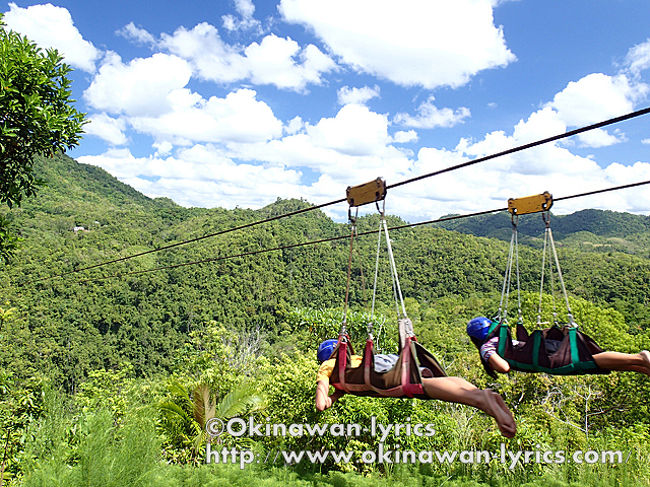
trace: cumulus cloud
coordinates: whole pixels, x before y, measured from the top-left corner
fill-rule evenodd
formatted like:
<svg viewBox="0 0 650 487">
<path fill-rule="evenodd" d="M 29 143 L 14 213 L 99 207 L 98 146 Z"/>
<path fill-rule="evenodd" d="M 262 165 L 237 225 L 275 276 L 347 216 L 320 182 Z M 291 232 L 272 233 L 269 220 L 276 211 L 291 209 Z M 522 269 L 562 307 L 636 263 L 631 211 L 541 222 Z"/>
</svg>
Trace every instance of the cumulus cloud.
<svg viewBox="0 0 650 487">
<path fill-rule="evenodd" d="M 108 53 L 83 98 L 96 111 L 88 130 L 113 145 L 124 144 L 126 127 L 153 137 L 152 157 L 134 157 L 130 151 L 114 149 L 100 155 L 83 157 L 79 161 L 100 165 L 149 196 L 167 196 L 184 205 L 260 207 L 280 197 L 302 197 L 319 204 L 343 195 L 346 187 L 382 176 L 393 183 L 566 131 L 570 127 L 591 123 L 630 111 L 648 92 L 647 86 L 626 72 L 612 77 L 598 72 L 570 83 L 548 102 L 509 129 L 491 132 L 475 139 L 464 138 L 446 148 L 422 147 L 415 154 L 408 144 L 418 140 L 418 129 L 452 126 L 471 116 L 467 108 L 438 108 L 432 96 L 411 111 L 393 116 L 373 111 L 365 104 L 380 95 L 379 86 L 343 86 L 337 90 L 338 111 L 314 119 L 291 115 L 281 121 L 255 90 L 239 86 L 218 96 L 207 97 L 189 89 L 191 77 L 223 83 L 248 81 L 303 93 L 312 84 L 324 83 L 324 74 L 338 69 L 331 56 L 336 56 L 358 70 L 400 80 L 401 61 L 390 68 L 371 58 L 355 64 L 329 44 L 329 56 L 314 45 L 301 46 L 291 38 L 269 34 L 243 47 L 224 42 L 215 27 L 204 22 L 191 29 L 181 28 L 156 40 L 156 47 L 166 50 L 148 58 L 123 61 L 115 53 Z M 595 160 L 572 153 L 575 146 L 602 147 L 626 139 L 622 131 L 602 129 L 583 134 L 577 144 L 551 144 L 395 189 L 389 198 L 389 211 L 412 221 L 505 206 L 506 198 L 548 191 L 560 196 L 649 178 L 650 161 L 639 161 L 631 167 L 614 163 L 601 168 Z M 589 207 L 648 212 L 650 201 L 644 190 L 634 191 L 577 201 L 554 207 L 559 213 Z M 427 68 L 416 69 L 403 84 L 427 86 L 456 85 L 490 65 L 472 58 L 427 85 L 423 80 Z M 486 35 L 496 33 L 508 63 L 513 59 L 494 24 L 486 1 L 473 0 L 479 10 L 469 15 L 482 20 Z M 283 0 L 281 9 L 307 6 L 308 14 L 321 7 L 305 0 Z M 150 43 L 147 32 L 134 25 L 121 34 Z M 377 18 L 367 22 L 379 26 L 390 5 L 379 0 Z M 452 39 L 436 48 L 458 58 Z M 435 8 L 425 3 L 407 0 L 406 10 Z M 253 15 L 252 3 L 241 1 L 240 16 Z M 381 36 L 372 42 L 381 50 L 390 43 Z M 413 53 L 398 56 L 414 64 L 418 58 Z M 351 52 L 365 53 L 362 42 L 357 42 Z M 431 54 L 428 37 L 422 36 L 422 47 Z M 342 217 L 345 210 L 327 209 L 332 216 Z M 376 32 L 362 25 L 363 36 Z M 355 13 L 356 2 L 347 6 Z M 332 8 L 343 5 L 334 0 Z M 471 0 L 459 0 L 464 6 Z M 303 170 L 309 179 L 303 182 Z M 326 36 L 313 28 L 322 39 Z"/>
<path fill-rule="evenodd" d="M 364 86 L 360 88 L 345 86 L 341 87 L 337 92 L 338 102 L 340 105 L 353 104 L 364 104 L 374 98 L 378 98 L 380 95 L 380 88 L 376 85 L 373 87 Z"/>
<path fill-rule="evenodd" d="M 648 179 L 650 175 L 650 163 L 639 162 L 630 167 L 614 163 L 603 168 L 590 158 L 576 155 L 567 148 L 556 144 L 547 144 L 542 146 L 492 160 L 464 169 L 429 179 L 426 184 L 416 183 L 403 188 L 404 198 L 418 202 L 423 208 L 429 198 L 429 205 L 438 209 L 437 215 L 444 213 L 465 213 L 503 207 L 508 198 L 540 193 L 547 190 L 557 197 Z M 462 139 L 454 150 L 423 147 L 419 152 L 412 171 L 413 175 L 425 174 L 469 160 L 488 155 L 538 139 L 566 131 L 566 126 L 552 107 L 546 107 L 533 113 L 525 120 L 521 120 L 509 134 L 503 131 L 490 132 L 478 141 Z M 630 190 L 614 195 L 601 195 L 597 197 L 577 199 L 554 205 L 554 212 L 566 213 L 585 208 L 598 208 L 649 213 L 650 194 L 642 188 L 637 190 Z M 476 194 L 476 199 L 467 197 Z"/>
<path fill-rule="evenodd" d="M 323 118 L 316 125 L 307 127 L 306 132 L 318 147 L 334 149 L 344 154 L 353 155 L 372 155 L 385 146 L 389 139 L 387 129 L 388 124 L 386 116 L 372 112 L 366 106 L 355 104 L 343 106 L 334 118 Z"/>
<path fill-rule="evenodd" d="M 555 95 L 553 101 L 547 104 L 556 110 L 561 118 L 570 126 L 576 126 L 585 125 L 624 114 L 633 110 L 636 102 L 648 93 L 648 86 L 642 83 L 632 83 L 625 75 L 610 76 L 600 73 L 594 73 L 586 76 L 577 81 L 572 81 L 560 92 Z"/>
<path fill-rule="evenodd" d="M 239 53 L 239 49 L 223 42 L 216 28 L 206 22 L 202 22 L 190 30 L 180 26 L 172 35 L 163 33 L 159 44 L 162 48 L 168 49 L 171 53 L 189 61 L 200 78 L 213 81 L 228 82 L 244 79 L 250 74 L 244 58 Z"/>
<path fill-rule="evenodd" d="M 285 127 L 285 132 L 290 135 L 299 132 L 306 125 L 300 116 L 296 116 L 287 123 Z"/>
<path fill-rule="evenodd" d="M 417 141 L 418 137 L 417 133 L 413 130 L 407 131 L 400 131 L 396 132 L 392 138 L 393 142 L 400 143 L 405 143 Z"/>
<path fill-rule="evenodd" d="M 579 135 L 578 137 L 582 145 L 582 146 L 595 148 L 613 145 L 626 140 L 625 135 L 621 132 L 611 134 L 602 129 L 596 129 Z"/>
<path fill-rule="evenodd" d="M 228 94 L 223 98 L 213 96 L 206 99 L 186 87 L 192 75 L 192 70 L 188 62 L 178 56 L 160 53 L 147 58 L 137 58 L 125 64 L 116 54 L 109 55 L 84 94 L 85 101 L 92 107 L 104 112 L 125 117 L 130 127 L 140 133 L 152 135 L 157 144 L 165 142 L 177 145 L 190 145 L 197 142 L 212 142 L 216 143 L 264 141 L 282 135 L 283 125 L 274 115 L 271 109 L 265 102 L 257 100 L 255 90 L 239 89 Z"/>
<path fill-rule="evenodd" d="M 336 65 L 332 59 L 311 43 L 302 49 L 298 43 L 290 38 L 282 38 L 272 34 L 265 36 L 260 43 L 254 42 L 244 48 L 227 44 L 221 38 L 217 29 L 204 21 L 190 30 L 180 26 L 172 35 L 162 33 L 160 46 L 189 62 L 200 78 L 210 81 L 223 82 L 231 82 L 249 79 L 255 84 L 272 84 L 279 88 L 303 92 L 308 84 L 322 84 L 321 74 L 336 70 Z"/>
<path fill-rule="evenodd" d="M 127 138 L 124 132 L 126 128 L 125 120 L 121 118 L 113 118 L 105 113 L 100 113 L 91 115 L 88 117 L 89 123 L 84 126 L 84 130 L 87 134 L 97 136 L 114 146 L 125 145 L 127 142 Z"/>
<path fill-rule="evenodd" d="M 347 104 L 334 117 L 324 117 L 312 125 L 297 117 L 272 133 L 270 138 L 227 140 L 230 135 L 222 133 L 220 143 L 195 144 L 189 141 L 186 147 L 172 153 L 172 145 L 166 142 L 156 142 L 157 155 L 147 158 L 135 158 L 127 151 L 109 151 L 104 155 L 83 157 L 80 161 L 99 165 L 150 196 L 167 196 L 184 205 L 258 207 L 270 203 L 277 197 L 303 197 L 314 203 L 323 203 L 343 194 L 347 185 L 367 181 L 380 176 L 393 183 L 566 131 L 567 126 L 554 108 L 545 106 L 519 122 L 509 131 L 490 132 L 478 140 L 461 139 L 454 149 L 422 147 L 415 156 L 392 145 L 413 140 L 418 135 L 412 130 L 389 135 L 387 117 L 358 104 Z M 576 155 L 569 148 L 555 144 L 548 144 L 537 148 L 497 159 L 395 189 L 389 199 L 389 211 L 412 221 L 434 218 L 450 213 L 463 213 L 503 207 L 507 199 L 550 190 L 556 197 L 650 178 L 650 163 L 640 161 L 630 167 L 615 163 L 603 168 L 590 158 Z M 592 207 L 648 213 L 650 196 L 641 188 L 595 198 L 586 198 L 555 206 L 554 211 L 564 213 Z M 249 104 L 259 103 L 251 89 L 216 101 L 220 110 L 218 119 L 227 118 Z M 302 182 L 302 171 L 306 169 L 316 172 L 316 182 Z M 343 209 L 331 208 L 327 211 L 333 217 L 344 218 Z M 169 135 L 188 122 L 181 117 Z"/>
<path fill-rule="evenodd" d="M 249 68 L 251 81 L 256 84 L 273 84 L 279 88 L 303 91 L 307 84 L 321 84 L 321 74 L 333 70 L 336 66 L 332 59 L 323 53 L 315 46 L 311 44 L 301 49 L 298 43 L 289 38 L 281 38 L 272 34 L 265 37 L 260 44 L 254 42 L 245 49 L 245 55 L 246 63 Z M 296 63 L 296 57 L 300 59 L 301 63 Z"/>
<path fill-rule="evenodd" d="M 352 2 L 341 0 L 322 2 L 315 0 L 281 0 L 279 11 L 287 22 L 302 24 L 314 32 L 342 62 L 361 72 L 379 76 L 402 86 L 421 86 L 431 89 L 440 86 L 460 87 L 481 70 L 505 66 L 516 58 L 506 45 L 502 29 L 494 25 L 492 0 L 452 0 L 441 2 L 426 0 L 405 0 L 398 2 L 387 0 L 360 0 Z"/>
<path fill-rule="evenodd" d="M 134 157 L 128 149 L 114 149 L 100 155 L 79 157 L 79 162 L 101 167 L 136 189 L 151 197 L 169 197 L 183 206 L 221 207 L 230 208 L 241 206 L 257 208 L 263 206 L 276 199 L 277 195 L 286 195 L 286 197 L 298 197 L 302 195 L 299 183 L 301 175 L 298 171 L 274 166 L 235 163 L 213 146 L 195 145 L 172 156 L 164 157 Z"/>
<path fill-rule="evenodd" d="M 23 34 L 43 48 L 56 48 L 64 58 L 65 62 L 72 66 L 91 73 L 95 71 L 95 62 L 101 57 L 101 52 L 91 42 L 84 40 L 75 25 L 69 12 L 66 8 L 53 6 L 52 4 L 36 5 L 24 8 L 19 7 L 14 3 L 9 3 L 10 10 L 4 14 L 4 21 L 10 29 Z"/>
<path fill-rule="evenodd" d="M 650 68 L 650 38 L 643 43 L 638 44 L 632 47 L 628 52 L 625 59 L 625 66 L 633 75 L 638 76 L 643 71 Z"/>
<path fill-rule="evenodd" d="M 600 73 L 592 73 L 576 81 L 569 82 L 563 90 L 555 95 L 553 101 L 545 105 L 554 109 L 561 120 L 569 126 L 582 126 L 618 116 L 633 111 L 636 103 L 647 95 L 649 88 L 646 84 L 629 80 L 625 75 L 610 76 Z M 623 133 L 611 134 L 604 130 L 598 130 L 579 135 L 580 142 L 585 146 L 598 147 L 609 145 L 625 140 Z"/>
<path fill-rule="evenodd" d="M 137 116 L 130 118 L 130 124 L 139 132 L 152 135 L 158 140 L 166 140 L 175 144 L 187 145 L 193 142 L 211 142 L 225 144 L 232 142 L 252 143 L 267 140 L 282 135 L 282 122 L 275 117 L 270 107 L 265 103 L 256 99 L 256 92 L 249 89 L 240 89 L 228 94 L 225 98 L 211 97 L 207 100 L 186 90 L 177 90 L 170 93 L 168 99 L 170 110 L 158 116 Z"/>
<path fill-rule="evenodd" d="M 251 0 L 234 0 L 235 7 L 241 18 L 238 18 L 233 15 L 226 15 L 222 16 L 223 24 L 224 28 L 230 31 L 233 31 L 249 29 L 254 29 L 261 30 L 261 26 L 260 22 L 253 18 L 255 7 Z"/>
<path fill-rule="evenodd" d="M 171 109 L 169 94 L 173 91 L 183 88 L 189 81 L 192 73 L 191 68 L 186 61 L 176 56 L 158 53 L 148 58 L 135 58 L 126 65 L 117 54 L 109 53 L 90 85 L 84 93 L 85 100 L 93 108 L 115 114 L 120 113 L 133 116 L 144 115 L 150 116 L 163 114 Z"/>
<path fill-rule="evenodd" d="M 462 122 L 470 116 L 470 110 L 465 107 L 461 107 L 454 111 L 449 108 L 437 108 L 434 104 L 435 97 L 431 96 L 426 101 L 419 105 L 417 109 L 417 114 L 413 116 L 405 113 L 398 113 L 394 118 L 394 122 L 399 125 L 410 127 L 428 129 L 438 127 L 450 127 Z"/>
<path fill-rule="evenodd" d="M 137 44 L 151 46 L 155 45 L 156 41 L 153 35 L 145 29 L 137 27 L 133 22 L 131 22 L 116 32 L 116 34 L 134 42 Z"/>
</svg>

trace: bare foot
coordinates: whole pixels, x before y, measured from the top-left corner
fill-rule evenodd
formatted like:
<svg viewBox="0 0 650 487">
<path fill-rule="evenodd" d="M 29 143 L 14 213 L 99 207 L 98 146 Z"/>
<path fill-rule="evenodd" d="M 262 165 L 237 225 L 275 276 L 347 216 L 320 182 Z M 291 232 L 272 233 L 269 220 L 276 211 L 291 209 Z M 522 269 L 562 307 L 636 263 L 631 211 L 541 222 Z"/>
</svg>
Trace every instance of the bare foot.
<svg viewBox="0 0 650 487">
<path fill-rule="evenodd" d="M 508 438 L 514 437 L 516 433 L 516 424 L 513 415 L 499 394 L 489 389 L 483 391 L 487 409 L 484 411 L 495 419 L 502 435 Z"/>
</svg>

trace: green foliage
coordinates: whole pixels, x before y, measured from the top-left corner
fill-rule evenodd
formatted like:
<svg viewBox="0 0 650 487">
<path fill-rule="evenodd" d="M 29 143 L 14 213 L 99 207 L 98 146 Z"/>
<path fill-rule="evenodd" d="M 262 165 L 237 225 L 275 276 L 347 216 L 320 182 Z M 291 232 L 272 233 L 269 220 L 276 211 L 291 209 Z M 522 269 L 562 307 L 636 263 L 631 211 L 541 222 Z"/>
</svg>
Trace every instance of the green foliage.
<svg viewBox="0 0 650 487">
<path fill-rule="evenodd" d="M 552 377 L 517 373 L 494 381 L 485 375 L 464 327 L 471 317 L 491 314 L 497 309 L 507 251 L 507 243 L 428 227 L 395 231 L 391 236 L 407 310 L 421 341 L 442 362 L 448 373 L 500 392 L 516 415 L 519 435 L 504 444 L 512 450 L 608 448 L 632 453 L 626 466 L 526 464 L 512 470 L 498 462 L 472 465 L 458 462 L 407 467 L 351 464 L 295 465 L 285 468 L 202 465 L 206 419 L 251 416 L 262 422 L 290 424 L 347 423 L 368 424 L 372 415 L 382 424 L 425 423 L 435 425 L 436 435 L 428 438 L 389 434 L 390 446 L 416 450 L 497 450 L 503 441 L 491 418 L 469 407 L 433 401 L 344 397 L 322 414 L 314 408 L 316 348 L 322 339 L 337 336 L 341 323 L 347 264 L 346 241 L 119 278 L 82 283 L 83 278 L 135 271 L 346 234 L 350 229 L 315 211 L 68 277 L 35 283 L 36 279 L 306 207 L 303 200 L 280 200 L 260 210 L 184 209 L 166 200 L 146 198 L 103 171 L 58 154 L 51 158 L 34 158 L 35 173 L 48 183 L 11 213 L 12 224 L 24 238 L 12 265 L 1 268 L 0 367 L 7 372 L 0 379 L 0 424 L 9 443 L 6 471 L 17 485 L 24 473 L 26 485 L 99 485 L 115 477 L 126 485 L 579 485 L 640 485 L 650 479 L 643 448 L 649 439 L 648 378 L 631 372 L 592 377 Z M 641 240 L 623 254 L 613 250 L 628 244 L 628 236 L 611 231 L 596 233 L 596 224 L 586 225 L 578 234 L 578 218 L 557 243 L 574 314 L 581 327 L 605 348 L 633 352 L 650 347 L 650 265 Z M 358 351 L 363 347 L 369 315 L 377 234 L 355 240 L 347 327 Z M 224 445 L 250 448 L 263 456 L 281 449 L 378 450 L 378 439 L 366 433 L 350 438 L 330 434 L 316 438 L 304 436 L 245 438 L 220 437 Z M 396 351 L 395 306 L 386 253 L 381 252 L 373 335 L 382 351 Z M 534 233 L 519 252 L 525 326 L 535 328 L 541 258 Z M 637 218 L 614 218 L 608 224 L 644 235 Z M 543 320 L 552 320 L 553 296 L 543 295 Z M 377 216 L 359 218 L 360 232 L 377 228 Z M 118 445 L 124 440 L 140 458 L 134 458 Z M 90 453 L 102 447 L 107 454 L 94 462 Z M 563 320 L 563 299 L 555 296 L 555 303 Z M 604 247 L 586 249 L 577 243 L 587 241 Z M 602 251 L 616 237 L 625 240 Z M 65 392 L 48 395 L 49 386 Z M 390 225 L 404 223 L 390 216 Z"/>
<path fill-rule="evenodd" d="M 13 31 L 5 29 L 0 16 L 0 204 L 6 204 L 11 208 L 20 204 L 23 198 L 34 195 L 38 184 L 33 171 L 33 159 L 35 155 L 42 154 L 52 155 L 57 152 L 76 146 L 79 142 L 84 116 L 71 105 L 75 102 L 70 97 L 70 81 L 67 76 L 72 68 L 62 62 L 63 58 L 56 50 L 43 51 L 33 42 Z M 4 261 L 16 245 L 8 235 L 5 220 L 0 220 L 0 244 L 5 244 L 0 254 Z"/>
</svg>

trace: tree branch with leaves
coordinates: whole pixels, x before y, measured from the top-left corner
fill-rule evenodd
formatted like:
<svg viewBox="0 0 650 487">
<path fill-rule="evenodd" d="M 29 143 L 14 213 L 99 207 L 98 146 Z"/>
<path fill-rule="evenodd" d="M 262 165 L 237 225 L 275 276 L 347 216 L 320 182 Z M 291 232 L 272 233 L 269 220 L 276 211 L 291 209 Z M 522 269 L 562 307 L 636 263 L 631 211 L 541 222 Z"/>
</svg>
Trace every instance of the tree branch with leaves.
<svg viewBox="0 0 650 487">
<path fill-rule="evenodd" d="M 71 97 L 71 81 L 68 76 L 72 69 L 63 62 L 63 57 L 54 49 L 43 50 L 27 38 L 7 28 L 0 13 L 0 205 L 6 205 L 10 208 L 20 205 L 23 198 L 33 196 L 40 182 L 33 172 L 33 159 L 35 155 L 49 156 L 78 145 L 86 115 L 73 106 L 75 101 Z M 16 241 L 7 230 L 7 220 L 0 217 L 0 261 L 7 261 L 16 247 Z"/>
</svg>

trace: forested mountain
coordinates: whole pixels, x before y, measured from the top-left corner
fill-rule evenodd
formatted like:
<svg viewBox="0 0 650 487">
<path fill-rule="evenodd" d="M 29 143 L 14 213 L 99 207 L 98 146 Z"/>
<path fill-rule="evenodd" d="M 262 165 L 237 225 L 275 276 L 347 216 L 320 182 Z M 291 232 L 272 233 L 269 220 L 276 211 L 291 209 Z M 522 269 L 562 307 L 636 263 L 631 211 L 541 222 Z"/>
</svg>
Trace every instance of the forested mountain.
<svg viewBox="0 0 650 487">
<path fill-rule="evenodd" d="M 293 307 L 338 307 L 342 303 L 347 259 L 347 240 L 185 267 L 95 281 L 90 279 L 236 254 L 346 234 L 348 226 L 334 222 L 319 210 L 81 273 L 38 281 L 55 275 L 305 207 L 306 201 L 280 200 L 260 210 L 186 209 L 167 200 L 147 198 L 98 168 L 79 164 L 64 155 L 50 160 L 39 160 L 36 167 L 45 182 L 38 195 L 11 214 L 24 239 L 14 261 L 3 269 L 2 300 L 19 309 L 13 345 L 21 349 L 21 369 L 27 374 L 37 368 L 52 368 L 71 389 L 92 369 L 129 361 L 140 374 L 169 369 L 175 349 L 181 345 L 194 325 L 213 319 L 231 326 L 260 326 L 274 331 L 283 321 L 284 313 Z M 426 306 L 443 297 L 495 294 L 499 292 L 508 248 L 505 242 L 430 227 L 393 231 L 393 244 L 405 294 Z M 570 293 L 621 310 L 634 330 L 650 326 L 646 304 L 650 289 L 650 260 L 638 256 L 612 252 L 605 258 L 569 245 L 560 254 Z M 554 218 L 554 226 L 567 243 L 589 229 L 609 238 L 625 238 L 631 230 L 645 232 L 647 217 L 591 210 Z M 364 301 L 361 272 L 369 283 L 373 272 L 375 237 L 369 236 L 359 238 L 353 271 L 352 302 L 359 307 Z M 538 249 L 521 248 L 522 289 L 533 292 L 538 286 L 540 258 Z M 487 226 L 509 231 L 507 214 L 455 224 L 455 228 L 486 233 Z M 359 231 L 376 228 L 376 215 L 360 219 Z M 15 350 L 2 347 L 0 356 L 5 364 L 16 359 Z M 383 268 L 383 301 L 390 302 L 387 268 Z M 532 226 L 522 223 L 521 232 L 535 236 Z M 393 225 L 402 222 L 392 217 Z"/>
<path fill-rule="evenodd" d="M 587 209 L 567 215 L 551 215 L 551 225 L 555 239 L 562 245 L 585 251 L 607 252 L 616 251 L 650 257 L 650 216 L 638 215 L 607 210 Z M 436 226 L 457 232 L 509 241 L 511 236 L 511 218 L 507 211 L 495 214 L 478 216 L 437 223 Z M 542 246 L 542 239 L 545 226 L 539 214 L 521 216 L 518 225 L 521 243 L 538 248 Z"/>
<path fill-rule="evenodd" d="M 190 478 L 194 470 L 170 470 L 174 464 L 199 465 L 205 435 L 197 404 L 237 405 L 231 394 L 250 398 L 255 389 L 266 395 L 262 414 L 282 423 L 365 423 L 371 414 L 401 424 L 406 416 L 437 425 L 434 439 L 390 438 L 404 448 L 490 448 L 503 440 L 485 415 L 466 415 L 466 410 L 447 404 L 345 397 L 338 407 L 318 416 L 313 407 L 314 349 L 322 339 L 336 335 L 340 322 L 346 279 L 349 228 L 317 210 L 81 272 L 71 271 L 307 207 L 306 200 L 279 200 L 259 210 L 183 208 L 166 199 L 150 199 L 97 168 L 61 156 L 35 161 L 39 176 L 44 182 L 38 194 L 9 215 L 23 239 L 13 261 L 0 270 L 0 428 L 8 439 L 5 475 L 27 475 L 29 485 L 68 485 L 65 475 L 92 478 L 90 467 L 113 479 L 115 466 L 126 465 L 135 478 L 157 472 L 158 478 Z M 436 485 L 449 479 L 489 480 L 506 475 L 503 485 L 520 485 L 548 474 L 550 479 L 612 480 L 602 485 L 625 485 L 626 479 L 650 476 L 639 451 L 650 437 L 650 413 L 645 403 L 630 403 L 630 397 L 646 398 L 650 388 L 641 374 L 558 379 L 527 375 L 488 384 L 464 329 L 468 318 L 493 313 L 498 305 L 508 249 L 510 218 L 505 214 L 440 225 L 393 230 L 391 236 L 406 305 L 420 338 L 452 374 L 499 389 L 515 412 L 521 428 L 509 448 L 593 448 L 594 439 L 606 450 L 627 448 L 638 453 L 626 470 L 545 469 L 525 465 L 514 473 L 499 466 L 440 465 L 408 474 L 430 478 L 420 484 Z M 650 346 L 650 267 L 647 217 L 590 210 L 553 218 L 560 258 L 576 320 L 605 347 L 631 353 Z M 352 270 L 350 331 L 357 346 L 364 341 L 375 262 L 376 234 L 356 238 Z M 521 232 L 528 244 L 520 248 L 522 307 L 527 325 L 534 326 L 541 261 L 538 229 L 522 218 Z M 387 258 L 383 250 L 378 282 L 377 347 L 393 350 L 395 309 Z M 253 442 L 258 449 L 349 448 L 347 438 L 268 438 Z M 342 240 L 240 257 L 234 255 L 338 236 Z M 547 287 L 542 301 L 545 320 L 563 303 L 556 286 L 554 293 Z M 377 229 L 377 215 L 359 218 L 359 232 Z M 358 448 L 377 448 L 377 438 L 360 438 Z M 348 485 L 346 481 L 322 476 L 319 485 Z M 106 463 L 85 463 L 100 448 Z M 148 453 L 142 455 L 123 449 L 122 440 Z M 328 462 L 323 471 L 350 468 Z M 189 266 L 180 264 L 217 258 L 222 260 Z M 209 470 L 200 479 L 223 474 L 223 470 Z M 403 225 L 401 218 L 390 216 L 390 226 Z M 91 481 L 71 481 L 70 485 L 91 485 Z M 225 439 L 237 447 L 237 438 Z"/>
</svg>

